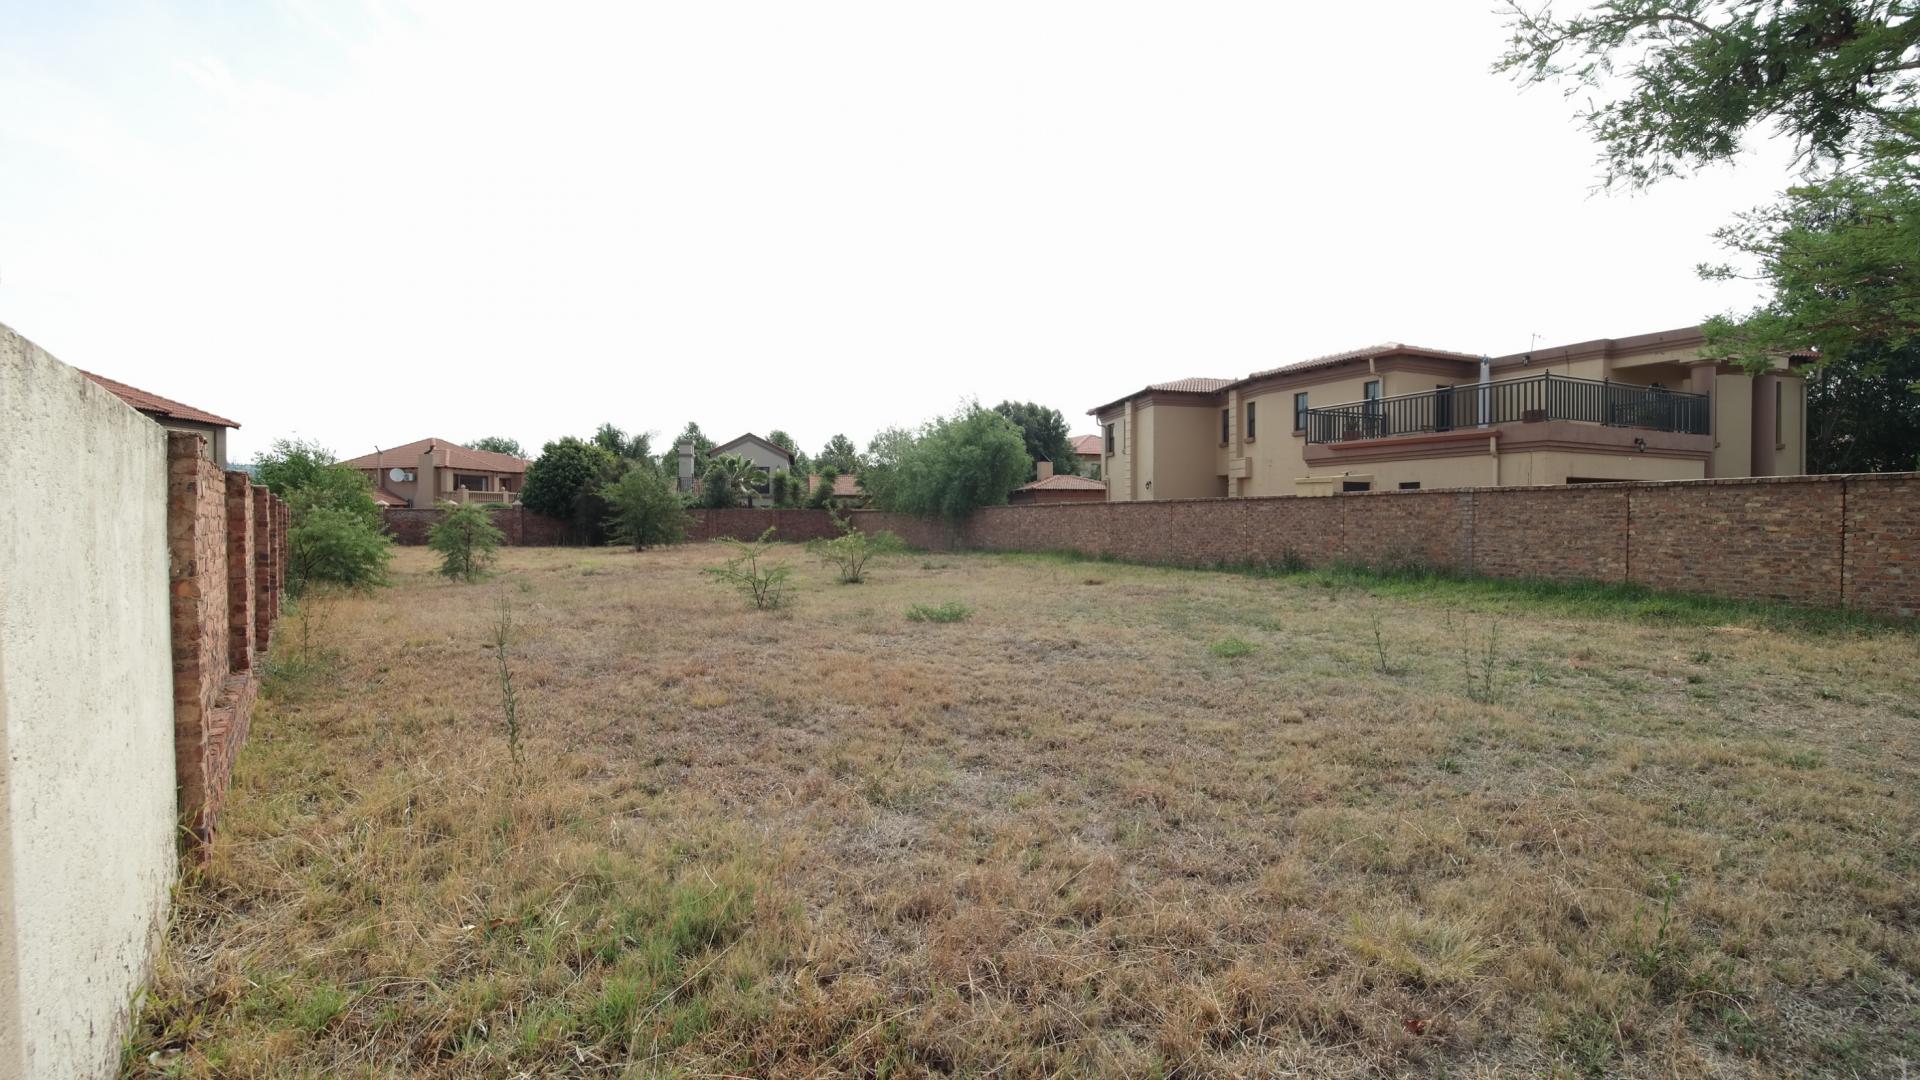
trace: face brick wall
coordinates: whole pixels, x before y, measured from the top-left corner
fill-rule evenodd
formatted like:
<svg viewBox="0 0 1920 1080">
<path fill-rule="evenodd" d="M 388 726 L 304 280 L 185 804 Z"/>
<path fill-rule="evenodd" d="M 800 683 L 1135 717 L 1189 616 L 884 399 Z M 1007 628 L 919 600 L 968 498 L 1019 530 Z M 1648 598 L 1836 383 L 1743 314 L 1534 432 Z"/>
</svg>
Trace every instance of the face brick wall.
<svg viewBox="0 0 1920 1080">
<path fill-rule="evenodd" d="M 508 546 L 563 546 L 574 542 L 568 523 L 516 506 L 489 509 L 494 524 L 504 532 Z M 443 511 L 433 508 L 388 508 L 383 510 L 383 519 L 386 530 L 397 544 L 405 546 L 418 546 L 427 544 L 430 530 L 442 519 Z"/>
<path fill-rule="evenodd" d="M 1182 565 L 1279 564 L 1291 557 L 1310 565 L 1414 563 L 1496 577 L 1636 583 L 1654 588 L 1802 605 L 1843 606 L 1902 618 L 1920 614 L 1920 474 L 1890 474 L 1340 494 L 1334 496 L 1116 503 L 1093 506 L 1021 506 L 984 509 L 960 527 L 869 511 L 852 515 L 863 530 L 891 529 L 915 546 L 935 550 L 963 547 L 1013 551 L 1075 551 L 1133 561 Z"/>
<path fill-rule="evenodd" d="M 210 835 L 224 799 L 235 755 L 246 737 L 258 684 L 257 657 L 264 652 L 284 583 L 287 507 L 243 472 L 222 473 L 204 454 L 202 435 L 172 432 L 168 437 L 168 530 L 174 682 L 175 762 L 181 818 L 191 834 L 202 841 Z"/>
<path fill-rule="evenodd" d="M 827 510 L 730 508 L 720 509 L 690 510 L 686 538 L 690 541 L 706 541 L 725 538 L 753 540 L 770 527 L 774 528 L 776 541 L 801 542 L 841 535 Z"/>
</svg>

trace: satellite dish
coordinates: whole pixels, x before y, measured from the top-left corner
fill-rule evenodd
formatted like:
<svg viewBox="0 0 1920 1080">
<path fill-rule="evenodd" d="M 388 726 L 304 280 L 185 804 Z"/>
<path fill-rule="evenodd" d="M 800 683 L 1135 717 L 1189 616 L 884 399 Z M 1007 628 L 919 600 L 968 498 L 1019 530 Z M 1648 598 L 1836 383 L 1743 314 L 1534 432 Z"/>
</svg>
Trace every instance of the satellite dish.
<svg viewBox="0 0 1920 1080">
<path fill-rule="evenodd" d="M 396 467 L 389 470 L 388 477 L 391 482 L 402 482 L 411 479 L 409 472 L 402 468 Z"/>
</svg>

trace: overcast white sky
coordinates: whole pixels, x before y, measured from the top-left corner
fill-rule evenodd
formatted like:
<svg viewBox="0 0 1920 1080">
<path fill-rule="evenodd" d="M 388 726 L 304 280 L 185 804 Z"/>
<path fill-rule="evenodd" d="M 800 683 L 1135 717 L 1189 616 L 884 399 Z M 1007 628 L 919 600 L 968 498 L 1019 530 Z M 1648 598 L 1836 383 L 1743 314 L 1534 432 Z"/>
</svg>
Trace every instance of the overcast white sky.
<svg viewBox="0 0 1920 1080">
<path fill-rule="evenodd" d="M 813 452 L 830 434 L 917 423 L 968 398 L 1040 400 L 1091 432 L 1084 410 L 1153 380 L 1229 375 L 1386 339 L 1493 353 L 1683 326 L 1750 300 L 1746 286 L 1699 283 L 1693 265 L 1717 257 L 1710 230 L 1785 184 L 1780 169 L 1746 164 L 1632 196 L 1594 194 L 1596 151 L 1556 92 L 1521 92 L 1488 70 L 1506 36 L 1488 0 L 1415 0 L 1364 6 L 1247 2 L 695 2 L 592 5 L 211 0 L 180 4 L 0 1 L 0 320 L 70 363 L 239 419 L 236 460 L 287 434 L 316 438 L 345 457 L 427 436 L 513 435 L 529 447 L 609 421 L 668 438 L 692 418 L 716 439 L 784 427 Z"/>
</svg>

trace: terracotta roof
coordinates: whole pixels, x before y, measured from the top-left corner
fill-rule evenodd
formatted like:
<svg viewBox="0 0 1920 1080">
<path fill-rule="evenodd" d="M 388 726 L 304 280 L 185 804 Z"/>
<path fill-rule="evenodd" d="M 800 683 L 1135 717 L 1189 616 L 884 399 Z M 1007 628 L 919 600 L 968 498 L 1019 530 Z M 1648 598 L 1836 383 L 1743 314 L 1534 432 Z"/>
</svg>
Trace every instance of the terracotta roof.
<svg viewBox="0 0 1920 1080">
<path fill-rule="evenodd" d="M 1056 474 L 1024 485 L 1017 490 L 1023 491 L 1044 490 L 1054 491 L 1069 490 L 1105 490 L 1106 485 L 1101 481 L 1075 475 L 1063 474 Z"/>
<path fill-rule="evenodd" d="M 86 377 L 113 393 L 128 405 L 143 413 L 155 414 L 177 420 L 235 428 L 240 426 L 237 422 L 90 372 L 81 371 Z"/>
<path fill-rule="evenodd" d="M 1372 359 L 1393 355 L 1410 355 L 1474 363 L 1478 364 L 1479 356 L 1394 342 L 1387 342 L 1372 346 L 1330 354 L 1252 373 L 1244 382 L 1280 374 L 1333 366 L 1350 361 Z"/>
<path fill-rule="evenodd" d="M 1215 392 L 1233 383 L 1233 379 L 1199 377 L 1190 377 L 1169 382 L 1153 384 L 1090 410 L 1088 415 L 1095 415 L 1104 410 L 1132 399 L 1152 392 L 1206 394 Z"/>
<path fill-rule="evenodd" d="M 404 507 L 408 505 L 406 500 L 382 488 L 376 487 L 373 491 L 373 498 L 377 505 L 385 507 Z"/>
<path fill-rule="evenodd" d="M 857 475 L 844 474 L 835 476 L 833 491 L 834 497 L 856 497 L 862 495 L 864 491 L 859 487 Z M 817 488 L 821 478 L 820 474 L 809 474 L 807 492 L 812 493 Z"/>
<path fill-rule="evenodd" d="M 1097 434 L 1076 436 L 1071 439 L 1072 448 L 1078 456 L 1099 457 L 1103 455 L 1103 441 L 1101 436 Z"/>
<path fill-rule="evenodd" d="M 428 438 L 378 451 L 348 460 L 343 464 L 362 469 L 385 468 L 414 468 L 430 444 L 445 454 L 444 467 L 508 473 L 524 473 L 529 461 L 507 454 L 474 450 L 445 439 Z"/>
</svg>

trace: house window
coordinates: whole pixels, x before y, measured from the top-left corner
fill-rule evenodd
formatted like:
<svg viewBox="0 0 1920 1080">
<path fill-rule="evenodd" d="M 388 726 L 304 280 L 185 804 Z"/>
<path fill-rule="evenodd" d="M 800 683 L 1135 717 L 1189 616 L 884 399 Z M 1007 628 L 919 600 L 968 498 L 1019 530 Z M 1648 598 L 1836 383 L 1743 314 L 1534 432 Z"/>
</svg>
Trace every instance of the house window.
<svg viewBox="0 0 1920 1080">
<path fill-rule="evenodd" d="M 1342 492 L 1367 492 L 1372 489 L 1372 485 L 1370 481 L 1361 481 L 1350 480 L 1342 482 Z"/>
<path fill-rule="evenodd" d="M 454 481 L 456 488 L 463 487 L 470 491 L 488 491 L 488 477 L 483 474 L 455 474 Z"/>
<path fill-rule="evenodd" d="M 1116 424 L 1111 422 L 1106 424 L 1104 428 L 1105 438 L 1105 452 L 1108 456 L 1112 456 L 1116 452 L 1115 445 L 1115 434 Z"/>
<path fill-rule="evenodd" d="M 1400 482 L 1398 486 L 1399 490 L 1419 490 L 1421 487 L 1421 483 L 1416 481 L 1410 482 Z"/>
<path fill-rule="evenodd" d="M 1229 441 L 1229 434 L 1231 413 L 1229 409 L 1222 409 L 1220 413 L 1220 441 L 1223 446 Z"/>
<path fill-rule="evenodd" d="M 1304 432 L 1306 427 L 1308 408 L 1308 392 L 1296 392 L 1293 396 L 1293 430 L 1297 432 Z"/>
<path fill-rule="evenodd" d="M 1367 380 L 1364 386 L 1364 399 L 1370 403 L 1377 403 L 1381 398 L 1381 380 Z"/>
<path fill-rule="evenodd" d="M 1255 420 L 1255 403 L 1250 401 L 1245 404 L 1245 440 L 1251 442 L 1255 440 L 1256 431 Z"/>
</svg>

